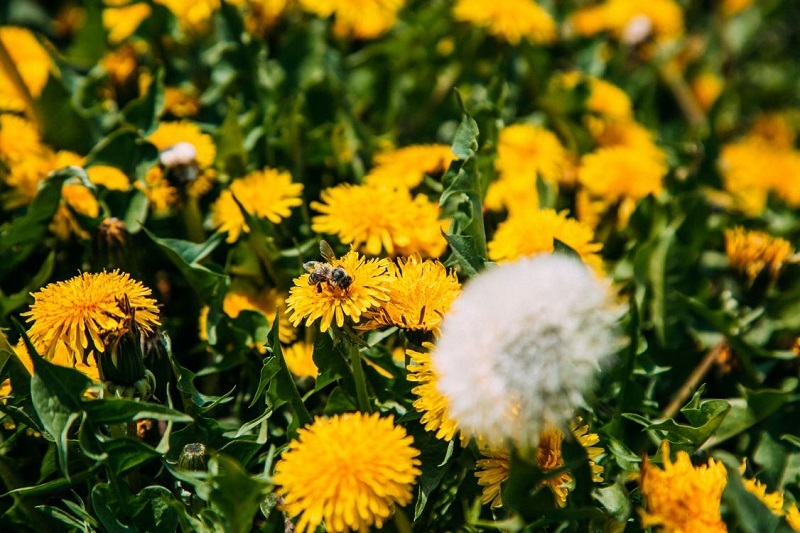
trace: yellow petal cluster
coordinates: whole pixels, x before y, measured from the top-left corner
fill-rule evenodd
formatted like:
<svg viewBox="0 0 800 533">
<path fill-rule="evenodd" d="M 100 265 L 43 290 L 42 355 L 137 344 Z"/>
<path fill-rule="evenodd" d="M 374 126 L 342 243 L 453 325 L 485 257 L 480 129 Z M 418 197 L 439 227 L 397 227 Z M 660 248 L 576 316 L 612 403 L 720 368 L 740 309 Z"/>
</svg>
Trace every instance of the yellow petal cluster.
<svg viewBox="0 0 800 533">
<path fill-rule="evenodd" d="M 506 0 L 499 2 L 488 0 L 458 0 L 453 10 L 454 18 L 459 21 L 468 22 L 476 26 L 484 28 L 491 34 L 514 45 L 519 43 L 523 39 L 536 43 L 551 43 L 556 39 L 557 33 L 556 23 L 550 14 L 541 6 L 533 0 Z"/>
<path fill-rule="evenodd" d="M 409 255 L 416 253 L 431 257 L 438 257 L 447 245 L 440 232 L 448 222 L 439 219 L 439 206 L 422 194 L 414 196 L 406 188 L 390 188 L 367 185 L 343 184 L 321 192 L 321 202 L 311 202 L 311 207 L 322 214 L 312 219 L 312 228 L 316 233 L 337 235 L 343 243 L 352 245 L 371 255 L 379 255 L 383 249 L 391 255 Z"/>
<path fill-rule="evenodd" d="M 216 155 L 216 147 L 211 136 L 202 132 L 197 124 L 187 121 L 162 121 L 154 132 L 147 138 L 160 152 L 181 142 L 193 145 L 196 151 L 196 162 L 199 168 L 203 169 L 211 166 L 214 162 Z"/>
<path fill-rule="evenodd" d="M 767 494 L 767 485 L 754 478 L 743 478 L 742 483 L 746 490 L 755 496 L 774 514 L 780 516 L 784 516 L 784 495 L 782 491 L 775 491 Z M 743 459 L 740 468 L 740 473 L 744 475 L 747 465 L 746 459 Z"/>
<path fill-rule="evenodd" d="M 55 70 L 54 64 L 48 53 L 30 30 L 21 27 L 7 26 L 0 28 L 0 40 L 9 54 L 19 74 L 32 97 L 36 99 L 41 95 L 51 72 Z M 0 110 L 17 111 L 24 111 L 27 106 L 25 99 L 13 82 L 9 75 L 0 68 Z"/>
<path fill-rule="evenodd" d="M 422 260 L 419 255 L 413 255 L 407 258 L 398 258 L 397 263 L 389 263 L 389 272 L 393 277 L 388 295 L 390 299 L 375 312 L 369 313 L 371 321 L 377 326 L 395 326 L 408 330 L 437 332 L 441 319 L 460 292 L 461 287 L 454 270 L 448 271 L 440 262 L 433 260 Z"/>
<path fill-rule="evenodd" d="M 298 377 L 307 377 L 316 378 L 318 373 L 318 369 L 313 359 L 314 345 L 304 341 L 300 341 L 289 346 L 282 347 L 282 354 L 291 373 Z"/>
<path fill-rule="evenodd" d="M 365 184 L 383 187 L 404 187 L 408 189 L 412 189 L 419 185 L 426 174 L 440 174 L 447 170 L 450 164 L 456 158 L 449 145 L 431 144 L 433 145 L 414 145 L 392 150 L 385 151 L 376 155 L 374 159 L 374 167 L 365 178 Z"/>
<path fill-rule="evenodd" d="M 507 126 L 500 131 L 497 149 L 498 157 L 494 165 L 499 175 L 498 179 L 489 186 L 485 202 L 486 206 L 491 209 L 507 208 L 511 212 L 538 207 L 537 177 L 541 177 L 545 181 L 555 184 L 561 181 L 567 161 L 567 153 L 556 135 L 543 127 L 526 124 Z"/>
<path fill-rule="evenodd" d="M 680 5 L 673 0 L 607 0 L 601 4 L 578 9 L 570 18 L 571 27 L 581 36 L 591 36 L 604 31 L 608 31 L 623 43 L 634 45 L 651 38 L 657 41 L 665 41 L 680 37 L 684 30 L 683 13 Z"/>
<path fill-rule="evenodd" d="M 299 0 L 300 6 L 305 10 L 321 17 L 327 17 L 334 16 L 334 35 L 343 38 L 348 37 L 358 39 L 374 39 L 389 31 L 395 24 L 399 12 L 404 6 L 407 0 Z"/>
<path fill-rule="evenodd" d="M 419 451 L 412 446 L 413 440 L 402 427 L 394 425 L 392 417 L 383 418 L 377 414 L 350 413 L 329 418 L 316 418 L 313 424 L 299 430 L 298 438 L 292 441 L 277 464 L 273 478 L 278 488 L 278 492 L 285 500 L 284 509 L 290 517 L 298 517 L 296 527 L 298 533 L 314 532 L 322 523 L 328 532 L 368 531 L 372 525 L 379 529 L 393 513 L 396 505 L 407 505 L 412 499 L 412 487 L 420 473 Z"/>
<path fill-rule="evenodd" d="M 590 195 L 609 201 L 617 201 L 627 198 L 638 200 L 651 194 L 658 195 L 662 190 L 663 185 L 662 181 L 668 170 L 665 159 L 648 152 L 622 146 L 603 148 L 582 157 L 578 176 L 581 184 Z"/>
<path fill-rule="evenodd" d="M 646 509 L 640 509 L 643 527 L 659 526 L 665 532 L 677 532 L 701 531 L 711 533 L 727 532 L 727 528 L 720 515 L 720 504 L 721 496 L 727 482 L 727 473 L 723 464 L 711 458 L 706 465 L 694 466 L 688 453 L 679 451 L 674 462 L 669 458 L 669 443 L 665 440 L 662 446 L 663 468 L 659 468 L 645 458 L 640 481 L 641 491 L 646 501 Z"/>
<path fill-rule="evenodd" d="M 418 383 L 411 392 L 418 397 L 413 404 L 416 411 L 423 413 L 420 422 L 427 431 L 435 432 L 436 438 L 448 441 L 452 440 L 458 430 L 456 423 L 448 414 L 448 405 L 446 397 L 438 391 L 436 383 L 437 379 L 435 370 L 432 365 L 429 353 L 420 352 L 407 348 L 406 353 L 413 363 L 408 366 L 407 380 Z M 422 345 L 430 351 L 434 347 L 430 342 Z"/>
<path fill-rule="evenodd" d="M 220 6 L 219 0 L 154 0 L 155 2 L 165 6 L 170 10 L 177 19 L 180 25 L 184 30 L 192 32 L 201 32 L 207 29 L 214 13 Z"/>
<path fill-rule="evenodd" d="M 352 284 L 346 289 L 335 287 L 324 281 L 318 284 L 310 284 L 308 273 L 294 279 L 294 284 L 286 301 L 292 324 L 296 327 L 304 320 L 307 327 L 319 319 L 321 332 L 326 332 L 334 321 L 339 328 L 344 326 L 345 317 L 349 317 L 354 323 L 358 323 L 365 312 L 378 308 L 387 300 L 393 278 L 388 272 L 389 264 L 386 259 L 373 259 L 367 260 L 353 250 L 328 265 L 331 267 L 342 267 L 352 279 Z"/>
<path fill-rule="evenodd" d="M 596 272 L 602 272 L 602 259 L 599 253 L 603 245 L 594 241 L 594 233 L 591 227 L 577 220 L 568 217 L 566 211 L 558 212 L 551 209 L 539 210 L 515 213 L 499 225 L 492 239 L 488 244 L 489 258 L 495 261 L 509 262 L 520 257 L 554 252 L 554 239 L 559 240 L 574 250 L 586 264 L 591 266 Z"/>
<path fill-rule="evenodd" d="M 105 30 L 108 31 L 108 41 L 113 45 L 118 44 L 130 37 L 138 28 L 143 21 L 150 17 L 152 10 L 149 3 L 141 2 L 119 7 L 107 7 L 103 10 L 102 17 L 102 23 Z"/>
<path fill-rule="evenodd" d="M 159 324 L 159 312 L 150 290 L 139 282 L 131 279 L 129 274 L 115 270 L 111 272 L 83 273 L 68 280 L 50 284 L 33 294 L 34 302 L 28 311 L 22 314 L 31 325 L 28 333 L 35 346 L 40 347 L 48 358 L 52 358 L 58 349 L 59 344 L 65 345 L 72 360 L 83 359 L 88 350 L 105 351 L 102 334 L 117 329 L 126 317 L 117 303 L 126 295 L 134 312 L 136 323 L 143 332 L 152 332 Z"/>
<path fill-rule="evenodd" d="M 270 221 L 274 224 L 291 215 L 291 208 L 302 204 L 301 194 L 304 184 L 292 183 L 292 177 L 289 172 L 266 168 L 250 173 L 246 177 L 232 181 L 228 190 L 224 190 L 212 208 L 212 218 L 214 226 L 221 232 L 228 232 L 227 242 L 231 243 L 237 241 L 242 232 L 246 233 L 250 231 L 241 209 L 236 201 L 252 216 Z"/>
</svg>

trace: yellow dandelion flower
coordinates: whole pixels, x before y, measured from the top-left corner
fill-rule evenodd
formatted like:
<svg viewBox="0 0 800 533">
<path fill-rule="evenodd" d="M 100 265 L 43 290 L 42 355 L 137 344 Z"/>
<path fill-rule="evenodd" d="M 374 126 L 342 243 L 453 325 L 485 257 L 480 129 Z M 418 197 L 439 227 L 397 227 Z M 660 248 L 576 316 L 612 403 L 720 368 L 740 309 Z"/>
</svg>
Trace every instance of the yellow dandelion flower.
<svg viewBox="0 0 800 533">
<path fill-rule="evenodd" d="M 537 177 L 556 184 L 562 180 L 567 163 L 567 153 L 556 135 L 543 127 L 524 124 L 520 124 L 507 127 L 500 131 L 497 150 L 498 157 L 494 165 L 500 177 L 489 186 L 484 204 L 490 209 L 496 210 L 505 207 L 509 212 L 527 210 L 538 207 Z"/>
<path fill-rule="evenodd" d="M 242 10 L 245 26 L 250 33 L 256 35 L 263 35 L 275 25 L 287 6 L 289 0 L 236 0 L 228 3 L 235 5 Z"/>
<path fill-rule="evenodd" d="M 132 45 L 127 44 L 109 52 L 100 60 L 100 64 L 107 73 L 112 82 L 116 85 L 124 85 L 131 81 L 136 74 L 138 67 L 137 55 L 135 49 Z"/>
<path fill-rule="evenodd" d="M 792 151 L 777 148 L 760 137 L 751 136 L 741 141 L 723 146 L 720 152 L 719 163 L 724 189 L 732 196 L 735 206 L 750 215 L 758 215 L 764 210 L 770 189 L 779 181 L 792 182 L 800 178 L 800 167 L 793 162 L 796 158 Z M 784 191 L 789 192 L 788 186 Z"/>
<path fill-rule="evenodd" d="M 102 17 L 102 22 L 103 26 L 108 32 L 108 41 L 113 45 L 119 44 L 130 36 L 137 30 L 141 23 L 149 17 L 152 11 L 150 5 L 144 2 L 139 3 L 135 3 L 122 7 L 107 7 L 103 10 Z"/>
<path fill-rule="evenodd" d="M 423 260 L 417 254 L 405 259 L 398 259 L 396 264 L 390 263 L 389 270 L 394 279 L 390 285 L 389 300 L 375 312 L 367 313 L 374 326 L 396 326 L 408 330 L 437 332 L 442 318 L 460 292 L 461 287 L 454 270 L 448 271 L 439 261 Z"/>
<path fill-rule="evenodd" d="M 724 82 L 717 74 L 708 71 L 704 71 L 693 78 L 690 83 L 692 93 L 700 108 L 707 112 L 710 110 L 724 89 Z"/>
<path fill-rule="evenodd" d="M 796 502 L 792 502 L 786 511 L 785 517 L 788 524 L 794 531 L 800 531 L 800 509 L 799 511 Z"/>
<path fill-rule="evenodd" d="M 322 17 L 334 16 L 334 34 L 340 38 L 350 37 L 358 39 L 374 39 L 389 31 L 395 24 L 398 12 L 405 6 L 405 0 L 300 0 L 300 4 L 303 9 Z"/>
<path fill-rule="evenodd" d="M 673 0 L 607 0 L 606 5 L 607 12 L 605 17 L 609 28 L 618 40 L 628 44 L 637 44 L 652 36 L 657 41 L 665 41 L 680 37 L 684 30 L 683 13 L 680 5 Z"/>
<path fill-rule="evenodd" d="M 304 185 L 292 182 L 292 177 L 289 172 L 266 168 L 261 171 L 252 172 L 245 177 L 232 182 L 228 190 L 224 190 L 212 208 L 212 219 L 219 232 L 228 232 L 227 242 L 231 243 L 237 241 L 242 232 L 249 233 L 250 229 L 247 225 L 243 214 L 236 199 L 249 214 L 276 224 L 291 214 L 291 208 L 302 204 L 301 194 Z"/>
<path fill-rule="evenodd" d="M 15 164 L 4 177 L 5 182 L 12 190 L 2 199 L 5 209 L 11 209 L 26 205 L 33 201 L 38 191 L 39 183 L 46 178 L 48 173 L 52 170 L 52 152 L 43 155 L 30 157 Z"/>
<path fill-rule="evenodd" d="M 35 125 L 20 117 L 9 114 L 0 114 L 0 159 L 13 169 L 15 165 L 33 157 L 40 157 L 46 149 L 42 144 L 39 133 Z"/>
<path fill-rule="evenodd" d="M 481 450 L 482 459 L 476 462 L 476 476 L 482 489 L 481 504 L 490 504 L 492 508 L 502 507 L 501 486 L 509 477 L 510 456 L 507 450 L 489 448 Z M 546 474 L 565 466 L 562 451 L 564 433 L 555 426 L 550 426 L 541 432 L 536 457 L 537 465 L 542 472 Z M 570 423 L 572 435 L 586 450 L 594 482 L 601 482 L 603 467 L 595 464 L 593 460 L 603 453 L 603 449 L 593 445 L 599 443 L 599 435 L 588 432 L 588 425 L 581 425 L 583 419 L 579 417 Z M 573 477 L 569 472 L 565 471 L 543 480 L 540 486 L 547 486 L 553 494 L 556 505 L 562 507 L 566 505 L 567 497 L 574 484 Z"/>
<path fill-rule="evenodd" d="M 220 5 L 219 0 L 154 0 L 158 3 L 163 5 L 172 12 L 183 29 L 192 32 L 201 32 L 208 28 L 211 19 L 215 11 L 219 9 Z"/>
<path fill-rule="evenodd" d="M 550 43 L 555 41 L 557 33 L 556 23 L 550 14 L 538 4 L 531 0 L 505 0 L 501 2 L 494 2 L 486 0 L 458 0 L 453 10 L 454 19 L 467 22 L 486 29 L 489 33 L 514 45 L 518 44 L 523 38 L 535 43 Z"/>
<path fill-rule="evenodd" d="M 72 360 L 82 359 L 90 348 L 102 353 L 105 349 L 102 338 L 103 334 L 117 329 L 126 318 L 117 301 L 126 295 L 135 314 L 136 323 L 143 332 L 151 332 L 160 324 L 155 300 L 150 297 L 151 290 L 140 283 L 131 279 L 129 274 L 114 270 L 113 272 L 83 273 L 68 280 L 50 284 L 33 294 L 34 302 L 28 311 L 22 314 L 32 324 L 28 333 L 35 346 L 40 347 L 50 359 L 60 344 L 64 344 L 69 351 Z"/>
<path fill-rule="evenodd" d="M 765 140 L 772 146 L 776 148 L 788 150 L 794 148 L 797 135 L 794 128 L 785 114 L 779 113 L 771 113 L 758 116 L 750 129 L 749 135 Z"/>
<path fill-rule="evenodd" d="M 121 170 L 115 167 L 104 165 L 95 165 L 86 169 L 89 180 L 95 185 L 102 186 L 109 190 L 122 191 L 126 191 L 130 190 L 130 180 Z"/>
<path fill-rule="evenodd" d="M 33 98 L 39 97 L 47 82 L 50 72 L 56 68 L 48 53 L 30 30 L 18 27 L 9 26 L 0 28 L 0 39 L 10 56 L 25 85 Z M 9 77 L 0 70 L 0 110 L 21 111 L 25 110 L 26 106 L 25 100 Z"/>
<path fill-rule="evenodd" d="M 314 344 L 301 341 L 286 347 L 282 347 L 282 354 L 291 373 L 298 377 L 307 377 L 316 378 L 319 370 L 313 360 Z"/>
<path fill-rule="evenodd" d="M 654 159 L 663 158 L 663 153 L 656 144 L 653 134 L 643 126 L 631 120 L 605 120 L 594 117 L 587 117 L 585 121 L 592 136 L 599 146 L 606 148 L 617 147 L 624 147 L 634 149 L 643 153 L 650 153 Z"/>
<path fill-rule="evenodd" d="M 199 112 L 200 106 L 200 102 L 196 95 L 186 89 L 178 87 L 165 87 L 164 92 L 164 105 L 165 111 L 177 117 L 183 118 L 193 116 Z"/>
<path fill-rule="evenodd" d="M 160 123 L 157 129 L 147 138 L 159 151 L 163 151 L 179 143 L 187 143 L 192 145 L 196 151 L 196 163 L 201 170 L 213 165 L 216 155 L 216 148 L 211 136 L 202 132 L 197 124 L 186 121 L 171 122 L 165 121 Z"/>
<path fill-rule="evenodd" d="M 445 172 L 455 157 L 449 145 L 414 145 L 399 149 L 382 152 L 375 156 L 373 168 L 365 178 L 365 184 L 386 187 L 403 187 L 412 189 L 420 184 L 426 174 L 439 174 Z"/>
<path fill-rule="evenodd" d="M 582 157 L 578 176 L 581 184 L 591 195 L 611 201 L 621 200 L 627 198 L 638 200 L 651 194 L 656 195 L 660 194 L 663 186 L 662 181 L 668 170 L 664 157 L 654 157 L 653 153 L 644 152 L 631 148 L 618 146 L 610 148 L 603 148 Z"/>
<path fill-rule="evenodd" d="M 584 262 L 598 272 L 602 272 L 602 259 L 599 254 L 602 244 L 594 242 L 594 232 L 589 226 L 577 220 L 567 217 L 567 211 L 557 212 L 551 209 L 516 213 L 500 224 L 488 246 L 489 258 L 495 261 L 512 261 L 520 257 L 554 252 L 554 239 L 559 240 L 576 251 Z"/>
<path fill-rule="evenodd" d="M 296 528 L 299 533 L 311 532 L 324 523 L 325 529 L 330 532 L 367 531 L 372 525 L 379 529 L 392 514 L 396 505 L 404 506 L 412 500 L 412 487 L 420 473 L 419 451 L 412 447 L 413 440 L 401 426 L 395 426 L 392 417 L 383 418 L 376 414 L 350 413 L 326 419 L 317 417 L 312 425 L 299 430 L 298 438 L 292 441 L 277 464 L 273 478 L 285 502 L 284 507 L 289 516 L 298 517 Z"/>
<path fill-rule="evenodd" d="M 753 4 L 753 0 L 720 0 L 720 8 L 722 12 L 725 16 L 730 17 L 735 15 L 745 10 Z"/>
<path fill-rule="evenodd" d="M 606 5 L 600 4 L 581 8 L 570 14 L 568 21 L 568 27 L 578 35 L 584 37 L 590 37 L 602 32 L 607 31 L 610 25 L 608 19 L 608 11 Z"/>
<path fill-rule="evenodd" d="M 389 254 L 410 255 L 416 253 L 432 257 L 440 255 L 446 247 L 446 242 L 440 232 L 448 222 L 439 219 L 439 204 L 429 201 L 422 193 L 414 197 L 406 188 L 388 188 L 365 185 L 343 184 L 321 192 L 321 202 L 311 202 L 311 207 L 322 214 L 312 219 L 312 228 L 316 233 L 337 235 L 343 243 L 353 245 L 371 255 L 379 255 L 384 248 Z"/>
<path fill-rule="evenodd" d="M 478 479 L 478 483 L 482 488 L 481 503 L 485 505 L 490 504 L 491 508 L 497 508 L 503 505 L 501 493 L 502 484 L 508 479 L 509 475 L 510 457 L 508 451 L 499 449 L 485 449 L 480 451 L 483 458 L 476 461 L 476 472 L 475 474 Z"/>
<path fill-rule="evenodd" d="M 743 478 L 742 481 L 746 490 L 755 496 L 774 514 L 780 516 L 784 515 L 783 507 L 784 503 L 784 494 L 780 491 L 775 491 L 769 494 L 766 492 L 767 486 L 755 478 L 749 479 Z M 743 458 L 740 468 L 740 473 L 744 475 L 747 463 Z"/>
<path fill-rule="evenodd" d="M 766 268 L 771 278 L 776 278 L 784 263 L 794 252 L 791 243 L 781 238 L 774 237 L 765 232 L 753 230 L 747 230 L 741 227 L 725 230 L 725 246 L 726 254 L 732 267 L 746 275 L 751 282 Z"/>
<path fill-rule="evenodd" d="M 320 331 L 325 333 L 335 319 L 337 327 L 343 327 L 345 316 L 349 317 L 354 323 L 358 323 L 362 315 L 367 311 L 381 306 L 389 297 L 390 285 L 393 279 L 387 272 L 389 267 L 387 259 L 373 259 L 367 260 L 353 250 L 342 257 L 331 262 L 329 267 L 342 267 L 352 279 L 351 285 L 343 290 L 328 283 L 310 284 L 308 273 L 294 279 L 294 285 L 290 290 L 290 295 L 286 302 L 288 309 L 291 313 L 290 320 L 296 328 L 304 319 L 307 327 L 320 318 Z"/>
<path fill-rule="evenodd" d="M 100 207 L 92 191 L 82 184 L 65 183 L 62 188 L 62 201 L 50 225 L 50 230 L 60 239 L 66 241 L 74 234 L 81 239 L 88 239 L 90 234 L 82 228 L 73 214 L 71 209 L 83 216 L 94 218 L 99 215 Z"/>
<path fill-rule="evenodd" d="M 435 370 L 432 365 L 429 353 L 418 352 L 409 348 L 406 352 L 413 363 L 408 366 L 407 380 L 418 383 L 411 391 L 418 398 L 413 402 L 414 409 L 423 414 L 420 421 L 426 431 L 435 432 L 436 438 L 448 441 L 452 440 L 458 430 L 456 423 L 449 415 L 447 399 L 437 390 L 437 378 Z M 422 345 L 430 351 L 434 346 L 427 342 Z"/>
<path fill-rule="evenodd" d="M 163 171 L 161 167 L 154 167 L 146 173 L 144 182 L 136 182 L 135 187 L 145 193 L 154 211 L 158 213 L 167 213 L 171 207 L 178 204 L 180 197 L 176 188 L 171 185 L 164 177 Z"/>
<path fill-rule="evenodd" d="M 227 292 L 223 301 L 223 312 L 229 317 L 235 319 L 245 310 L 258 312 L 262 314 L 271 322 L 279 309 L 283 310 L 279 316 L 279 341 L 288 344 L 295 340 L 297 332 L 290 322 L 284 307 L 285 303 L 285 294 L 280 292 L 276 289 L 257 290 L 236 288 Z M 264 352 L 264 346 L 259 346 L 260 351 Z"/>
<path fill-rule="evenodd" d="M 578 71 L 571 71 L 554 77 L 553 82 L 555 90 L 568 91 L 575 89 L 580 82 L 588 83 L 589 95 L 585 103 L 587 111 L 599 115 L 604 118 L 614 120 L 633 120 L 632 103 L 626 92 L 610 82 L 593 76 L 587 76 Z"/>
<path fill-rule="evenodd" d="M 721 496 L 727 482 L 727 473 L 723 464 L 711 458 L 707 464 L 695 467 L 692 463 L 689 454 L 680 450 L 674 462 L 669 458 L 669 443 L 665 440 L 662 446 L 663 469 L 656 467 L 646 457 L 643 464 L 640 484 L 642 493 L 646 500 L 647 510 L 640 509 L 643 527 L 660 526 L 664 531 L 675 532 L 701 531 L 711 533 L 727 532 L 727 528 L 720 515 L 720 504 Z"/>
</svg>

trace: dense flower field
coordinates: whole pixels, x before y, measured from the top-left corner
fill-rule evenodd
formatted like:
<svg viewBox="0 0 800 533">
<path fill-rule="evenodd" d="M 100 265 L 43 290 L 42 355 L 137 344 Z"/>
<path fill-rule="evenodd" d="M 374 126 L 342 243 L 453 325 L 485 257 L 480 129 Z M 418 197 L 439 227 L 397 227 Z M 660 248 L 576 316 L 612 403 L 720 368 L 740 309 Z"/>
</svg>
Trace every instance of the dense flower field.
<svg viewBox="0 0 800 533">
<path fill-rule="evenodd" d="M 800 3 L 789 0 L 65 0 L 6 0 L 0 6 L 0 525 L 3 531 L 389 531 L 800 532 L 800 411 L 800 257 L 794 247 L 800 232 L 800 30 Z"/>
</svg>

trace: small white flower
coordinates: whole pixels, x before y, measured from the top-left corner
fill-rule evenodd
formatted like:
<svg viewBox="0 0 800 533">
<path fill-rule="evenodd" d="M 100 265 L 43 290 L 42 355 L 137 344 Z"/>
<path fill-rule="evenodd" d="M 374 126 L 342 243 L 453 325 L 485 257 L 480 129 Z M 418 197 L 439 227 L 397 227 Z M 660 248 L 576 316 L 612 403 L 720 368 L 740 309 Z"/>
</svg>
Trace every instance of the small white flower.
<svg viewBox="0 0 800 533">
<path fill-rule="evenodd" d="M 509 438 L 530 449 L 537 445 L 541 429 L 549 422 L 566 427 L 575 410 L 583 404 L 583 394 L 592 387 L 598 368 L 616 349 L 615 323 L 619 314 L 609 302 L 607 286 L 578 260 L 560 255 L 539 255 L 491 269 L 470 281 L 443 319 L 440 337 L 432 354 L 432 363 L 438 375 L 438 390 L 448 399 L 450 414 L 464 433 L 481 437 L 491 445 L 503 445 Z"/>
<path fill-rule="evenodd" d="M 184 166 L 194 165 L 197 157 L 197 149 L 191 143 L 185 142 L 179 142 L 167 148 L 160 153 L 160 160 L 163 165 L 167 167 Z"/>
</svg>

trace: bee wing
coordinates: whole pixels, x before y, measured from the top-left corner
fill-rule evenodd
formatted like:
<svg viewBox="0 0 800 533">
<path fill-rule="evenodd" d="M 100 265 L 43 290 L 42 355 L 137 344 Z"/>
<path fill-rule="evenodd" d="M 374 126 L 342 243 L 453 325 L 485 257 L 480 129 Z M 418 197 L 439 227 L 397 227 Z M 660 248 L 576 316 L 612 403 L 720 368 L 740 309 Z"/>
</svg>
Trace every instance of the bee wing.
<svg viewBox="0 0 800 533">
<path fill-rule="evenodd" d="M 319 262 L 315 261 L 309 261 L 304 263 L 303 262 L 303 267 L 306 271 L 310 272 L 314 272 L 319 265 Z"/>
<path fill-rule="evenodd" d="M 320 254 L 327 262 L 331 262 L 337 259 L 331 247 L 325 240 L 320 240 Z"/>
</svg>

